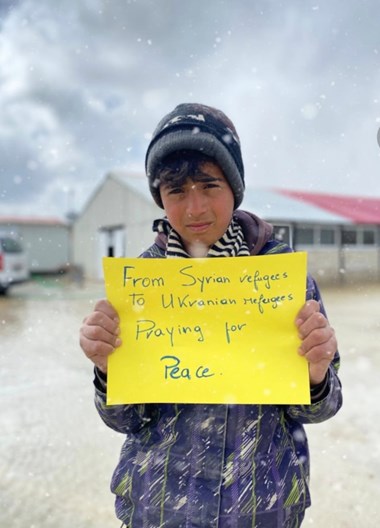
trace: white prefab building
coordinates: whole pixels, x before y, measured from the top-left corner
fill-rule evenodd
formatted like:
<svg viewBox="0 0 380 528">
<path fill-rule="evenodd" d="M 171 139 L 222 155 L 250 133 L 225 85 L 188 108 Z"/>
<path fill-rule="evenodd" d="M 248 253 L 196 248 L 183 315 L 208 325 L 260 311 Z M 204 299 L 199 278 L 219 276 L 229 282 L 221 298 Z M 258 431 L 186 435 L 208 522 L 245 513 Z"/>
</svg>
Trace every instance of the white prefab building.
<svg viewBox="0 0 380 528">
<path fill-rule="evenodd" d="M 281 233 L 286 232 L 286 240 L 296 251 L 306 251 L 308 255 L 308 270 L 321 283 L 344 283 L 380 280 L 380 199 L 374 199 L 301 192 L 283 191 L 247 190 L 242 207 L 254 212 L 274 225 L 276 233 L 281 237 Z"/>
<path fill-rule="evenodd" d="M 30 271 L 33 273 L 56 273 L 67 268 L 67 266 L 70 261 L 70 225 L 57 218 L 19 217 L 0 217 L 0 230 L 3 232 L 11 233 L 17 236 L 22 243 L 27 253 Z"/>
<path fill-rule="evenodd" d="M 274 190 L 247 188 L 241 208 L 252 212 L 274 225 L 276 237 L 288 243 L 298 251 L 308 251 L 308 271 L 322 283 L 340 283 L 365 280 L 380 281 L 380 200 L 367 199 L 327 195 L 323 196 L 312 193 L 290 193 Z M 74 223 L 73 230 L 73 263 L 81 268 L 86 279 L 102 279 L 102 256 L 118 256 L 136 257 L 153 242 L 152 221 L 164 215 L 164 211 L 156 206 L 150 194 L 146 176 L 119 170 L 110 172 L 105 178 Z M 347 201 L 350 205 L 344 208 Z M 368 214 L 369 207 L 372 214 Z"/>
<path fill-rule="evenodd" d="M 150 195 L 147 180 L 145 176 L 128 173 L 124 171 L 115 171 L 109 173 L 90 199 L 82 212 L 76 220 L 73 227 L 73 263 L 83 269 L 85 277 L 89 279 L 99 279 L 103 277 L 102 266 L 102 257 L 106 256 L 117 257 L 123 256 L 136 257 L 153 242 L 152 221 L 163 214 L 162 210 L 156 206 Z"/>
</svg>

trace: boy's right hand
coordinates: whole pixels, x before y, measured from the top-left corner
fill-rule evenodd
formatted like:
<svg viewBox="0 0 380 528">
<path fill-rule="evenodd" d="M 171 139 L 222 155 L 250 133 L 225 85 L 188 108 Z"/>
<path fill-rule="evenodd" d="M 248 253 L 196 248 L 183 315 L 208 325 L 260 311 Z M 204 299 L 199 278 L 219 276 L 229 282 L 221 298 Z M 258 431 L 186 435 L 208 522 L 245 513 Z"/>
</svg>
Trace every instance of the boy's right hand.
<svg viewBox="0 0 380 528">
<path fill-rule="evenodd" d="M 121 345 L 121 341 L 118 336 L 120 332 L 118 314 L 110 303 L 106 300 L 99 300 L 96 304 L 93 312 L 83 320 L 83 323 L 80 329 L 80 345 L 85 354 L 103 373 L 107 373 L 107 358 L 113 352 L 115 348 Z"/>
</svg>

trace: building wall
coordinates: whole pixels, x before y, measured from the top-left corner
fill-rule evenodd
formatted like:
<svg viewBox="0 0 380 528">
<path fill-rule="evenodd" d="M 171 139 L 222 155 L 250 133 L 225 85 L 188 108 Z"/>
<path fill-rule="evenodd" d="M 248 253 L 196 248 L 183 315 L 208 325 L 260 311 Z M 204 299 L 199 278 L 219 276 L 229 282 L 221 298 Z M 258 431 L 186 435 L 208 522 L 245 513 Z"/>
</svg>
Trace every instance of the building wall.
<svg viewBox="0 0 380 528">
<path fill-rule="evenodd" d="M 136 257 L 147 247 L 152 244 L 154 238 L 151 228 L 153 220 L 158 216 L 162 216 L 162 212 L 159 208 L 109 176 L 82 214 L 76 221 L 73 227 L 73 263 L 83 269 L 85 277 L 89 279 L 100 279 L 102 275 L 101 260 L 105 254 L 100 251 L 103 246 L 102 235 L 105 231 L 125 227 L 125 257 Z"/>
<path fill-rule="evenodd" d="M 1 230 L 15 233 L 19 236 L 27 252 L 30 269 L 31 273 L 53 273 L 65 268 L 70 258 L 70 229 L 68 225 L 64 224 L 54 224 L 22 223 L 13 222 L 5 225 L 0 225 Z"/>
<path fill-rule="evenodd" d="M 65 268 L 69 261 L 69 226 L 32 225 L 23 227 L 25 246 L 27 251 L 32 272 L 49 273 L 58 271 Z"/>
<path fill-rule="evenodd" d="M 298 246 L 296 251 L 306 251 L 308 255 L 308 271 L 317 280 L 319 284 L 334 285 L 338 285 L 363 282 L 372 282 L 380 280 L 380 248 L 376 246 L 370 248 L 364 247 L 357 247 L 354 249 L 350 247 L 330 247 L 324 248 L 316 246 Z"/>
<path fill-rule="evenodd" d="M 340 275 L 339 271 L 340 267 L 340 260 L 339 249 L 335 247 L 334 248 L 298 247 L 297 251 L 306 251 L 308 255 L 307 261 L 308 263 L 308 272 L 317 280 L 319 284 L 331 284 L 340 280 Z"/>
<path fill-rule="evenodd" d="M 349 247 L 342 249 L 342 257 L 341 262 L 344 270 L 342 282 L 346 283 L 369 282 L 380 280 L 380 247 L 370 248 L 353 248 Z"/>
</svg>

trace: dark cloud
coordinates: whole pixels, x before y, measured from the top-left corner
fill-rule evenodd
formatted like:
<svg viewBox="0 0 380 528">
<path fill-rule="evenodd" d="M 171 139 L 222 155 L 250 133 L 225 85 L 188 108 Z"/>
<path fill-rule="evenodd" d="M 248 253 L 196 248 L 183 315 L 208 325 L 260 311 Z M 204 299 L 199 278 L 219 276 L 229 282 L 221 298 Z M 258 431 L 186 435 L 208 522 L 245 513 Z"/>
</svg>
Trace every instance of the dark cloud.
<svg viewBox="0 0 380 528">
<path fill-rule="evenodd" d="M 16 8 L 20 2 L 20 0 L 0 0 L 0 26 L 4 20 L 9 14 L 12 10 Z"/>
<path fill-rule="evenodd" d="M 379 70 L 380 46 L 377 27 L 380 6 L 376 0 L 342 2 L 336 1 L 314 3 L 297 0 L 286 2 L 275 0 L 241 0 L 233 3 L 214 0 L 207 2 L 92 0 L 25 0 L 0 4 L 0 44 L 2 51 L 0 62 L 0 206 L 3 210 L 42 207 L 64 213 L 67 193 L 76 193 L 78 208 L 107 171 L 116 166 L 143 167 L 144 153 L 150 134 L 161 116 L 179 102 L 196 100 L 220 107 L 235 121 L 243 143 L 248 184 L 340 191 L 362 194 L 380 194 L 380 185 L 376 178 L 379 160 L 376 136 L 380 121 Z"/>
</svg>

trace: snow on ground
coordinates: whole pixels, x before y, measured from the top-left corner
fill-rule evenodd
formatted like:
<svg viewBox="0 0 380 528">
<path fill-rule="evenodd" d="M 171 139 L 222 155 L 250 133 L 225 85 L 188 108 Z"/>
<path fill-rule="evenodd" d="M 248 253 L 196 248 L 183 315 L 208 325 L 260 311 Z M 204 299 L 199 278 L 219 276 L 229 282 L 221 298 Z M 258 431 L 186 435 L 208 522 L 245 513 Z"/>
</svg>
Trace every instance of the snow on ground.
<svg viewBox="0 0 380 528">
<path fill-rule="evenodd" d="M 95 301 L 104 295 L 101 285 L 91 285 L 80 289 L 52 280 L 15 287 L 7 298 L 0 298 L 0 356 L 1 360 L 0 381 L 0 526 L 7 528 L 117 528 L 120 524 L 114 517 L 112 495 L 109 490 L 109 481 L 117 461 L 123 437 L 104 427 L 97 415 L 93 405 L 92 368 L 78 347 L 78 331 L 83 317 L 90 312 Z M 379 309 L 380 285 L 325 289 L 323 295 L 331 322 L 336 329 L 342 357 L 341 379 L 344 385 L 344 406 L 338 416 L 328 422 L 308 427 L 312 461 L 312 491 L 313 505 L 307 514 L 304 526 L 315 528 L 365 528 L 376 526 L 380 518 L 379 492 L 380 486 L 380 444 L 378 440 L 380 429 L 380 354 L 379 345 L 380 323 Z"/>
</svg>

